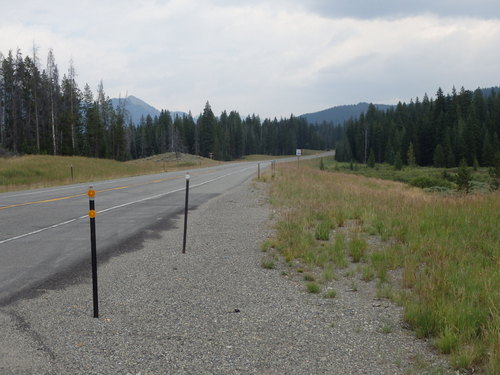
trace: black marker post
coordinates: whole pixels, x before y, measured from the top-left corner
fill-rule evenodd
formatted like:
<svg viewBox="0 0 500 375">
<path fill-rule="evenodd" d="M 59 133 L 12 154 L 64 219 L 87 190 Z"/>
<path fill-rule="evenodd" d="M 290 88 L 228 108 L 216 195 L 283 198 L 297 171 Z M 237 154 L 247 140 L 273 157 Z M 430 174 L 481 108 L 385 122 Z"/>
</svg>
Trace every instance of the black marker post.
<svg viewBox="0 0 500 375">
<path fill-rule="evenodd" d="M 87 193 L 89 197 L 89 211 L 88 213 L 90 220 L 91 248 L 92 266 L 93 297 L 93 318 L 99 318 L 98 305 L 98 296 L 97 273 L 97 265 L 96 242 L 96 236 L 95 219 L 96 215 L 94 198 L 96 194 L 91 185 Z"/>
<path fill-rule="evenodd" d="M 182 253 L 186 253 L 186 247 L 187 227 L 188 207 L 189 187 L 190 176 L 189 172 L 185 175 L 186 183 L 185 204 L 184 230 L 183 239 L 183 246 Z"/>
</svg>

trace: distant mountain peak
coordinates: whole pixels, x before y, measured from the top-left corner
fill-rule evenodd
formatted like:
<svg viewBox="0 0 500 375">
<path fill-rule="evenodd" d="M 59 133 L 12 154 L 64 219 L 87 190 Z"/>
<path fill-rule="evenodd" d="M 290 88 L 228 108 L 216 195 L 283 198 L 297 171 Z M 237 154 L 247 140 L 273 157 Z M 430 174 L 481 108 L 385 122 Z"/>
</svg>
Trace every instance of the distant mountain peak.
<svg viewBox="0 0 500 375">
<path fill-rule="evenodd" d="M 139 125 L 143 117 L 145 118 L 149 115 L 153 118 L 160 115 L 160 111 L 154 107 L 150 105 L 141 99 L 132 95 L 130 95 L 125 98 L 115 98 L 111 99 L 113 107 L 116 109 L 119 105 L 124 105 L 125 110 L 127 115 L 127 123 L 131 121 L 134 125 Z M 171 112 L 171 117 L 173 118 L 185 115 L 185 112 Z"/>
</svg>

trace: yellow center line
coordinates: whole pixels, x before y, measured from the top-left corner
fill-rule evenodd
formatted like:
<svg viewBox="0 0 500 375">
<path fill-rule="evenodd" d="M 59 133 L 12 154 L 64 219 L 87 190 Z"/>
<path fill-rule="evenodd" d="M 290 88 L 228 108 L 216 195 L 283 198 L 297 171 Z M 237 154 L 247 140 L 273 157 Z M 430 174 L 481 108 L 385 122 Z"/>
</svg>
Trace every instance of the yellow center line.
<svg viewBox="0 0 500 375">
<path fill-rule="evenodd" d="M 81 197 L 83 196 L 87 196 L 87 193 L 83 193 L 81 194 L 73 195 L 55 198 L 30 202 L 26 202 L 0 207 L 0 210 L 36 204 L 49 203 L 64 200 Z M 161 179 L 154 180 L 142 183 L 135 184 L 124 186 L 104 189 L 100 190 L 96 190 L 96 193 L 102 193 L 116 190 L 120 190 L 135 187 L 164 182 L 170 180 L 179 179 L 184 177 L 182 176 L 175 176 L 177 177 L 172 177 Z"/>
</svg>

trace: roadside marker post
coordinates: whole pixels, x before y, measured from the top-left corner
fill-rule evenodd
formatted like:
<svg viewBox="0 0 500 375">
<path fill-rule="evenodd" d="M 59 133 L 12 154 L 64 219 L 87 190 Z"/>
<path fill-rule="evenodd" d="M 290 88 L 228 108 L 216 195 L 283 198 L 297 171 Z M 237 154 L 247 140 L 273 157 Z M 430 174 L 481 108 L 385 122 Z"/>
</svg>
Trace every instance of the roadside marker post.
<svg viewBox="0 0 500 375">
<path fill-rule="evenodd" d="M 90 219 L 91 250 L 92 264 L 92 272 L 93 294 L 93 318 L 99 318 L 98 305 L 98 296 L 97 273 L 97 263 L 96 240 L 96 236 L 95 219 L 96 215 L 94 198 L 96 194 L 91 185 L 87 193 L 89 197 L 89 210 L 88 214 Z"/>
<path fill-rule="evenodd" d="M 187 228 L 188 208 L 189 187 L 190 176 L 189 172 L 185 175 L 186 183 L 185 204 L 184 227 L 183 242 L 183 246 L 182 253 L 186 253 L 186 248 Z"/>
<path fill-rule="evenodd" d="M 71 176 L 71 180 L 73 184 L 74 181 L 74 176 L 73 165 L 70 166 Z"/>
<path fill-rule="evenodd" d="M 260 163 L 258 163 L 258 178 L 260 181 Z"/>
</svg>

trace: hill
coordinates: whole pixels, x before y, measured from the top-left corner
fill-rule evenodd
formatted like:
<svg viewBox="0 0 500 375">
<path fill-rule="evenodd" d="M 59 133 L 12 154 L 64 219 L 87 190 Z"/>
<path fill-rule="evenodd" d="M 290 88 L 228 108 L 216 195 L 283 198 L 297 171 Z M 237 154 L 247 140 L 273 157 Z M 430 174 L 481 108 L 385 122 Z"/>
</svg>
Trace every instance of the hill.
<svg viewBox="0 0 500 375">
<path fill-rule="evenodd" d="M 299 117 L 305 118 L 310 124 L 319 124 L 324 122 L 336 124 L 342 124 L 346 121 L 350 119 L 356 119 L 363 113 L 367 111 L 369 103 L 362 102 L 354 105 L 347 105 L 337 106 L 320 111 L 312 113 L 303 114 Z M 375 104 L 376 108 L 383 111 L 391 108 L 394 106 L 379 104 Z"/>
<path fill-rule="evenodd" d="M 119 104 L 124 102 L 125 109 L 127 114 L 127 123 L 130 121 L 136 125 L 140 124 L 141 118 L 149 115 L 153 118 L 160 115 L 160 111 L 142 100 L 134 96 L 131 95 L 126 98 L 122 99 L 115 98 L 111 99 L 113 107 L 116 109 L 119 105 Z M 181 117 L 186 114 L 183 112 L 170 112 L 172 117 L 181 116 Z"/>
</svg>

